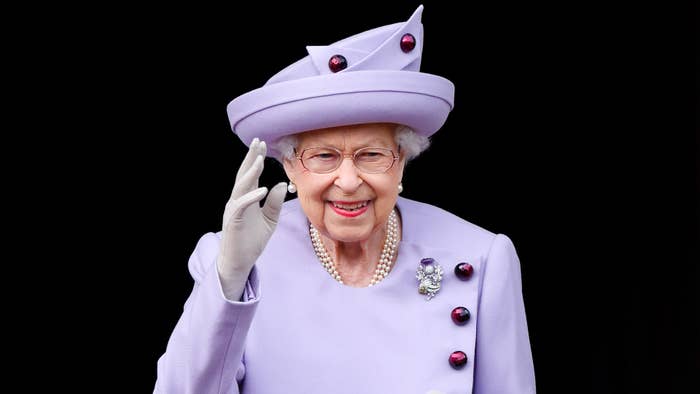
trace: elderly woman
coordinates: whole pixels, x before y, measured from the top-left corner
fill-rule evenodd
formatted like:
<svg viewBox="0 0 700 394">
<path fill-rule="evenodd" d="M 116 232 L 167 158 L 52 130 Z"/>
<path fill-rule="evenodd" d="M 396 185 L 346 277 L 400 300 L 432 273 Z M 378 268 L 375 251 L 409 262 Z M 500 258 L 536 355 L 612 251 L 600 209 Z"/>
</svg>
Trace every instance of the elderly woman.
<svg viewBox="0 0 700 394">
<path fill-rule="evenodd" d="M 158 366 L 157 393 L 535 393 L 534 374 L 521 289 L 519 261 L 512 243 L 505 235 L 491 233 L 438 208 L 399 197 L 405 163 L 428 147 L 428 138 L 443 125 L 453 105 L 454 85 L 444 78 L 419 72 L 422 43 L 421 5 L 407 22 L 376 28 L 324 47 L 307 47 L 310 55 L 279 72 L 263 87 L 236 98 L 227 107 L 233 130 L 250 149 L 239 169 L 232 195 L 225 209 L 222 232 L 203 235 L 188 264 L 195 284 Z M 268 190 L 257 185 L 267 154 L 281 161 L 289 180 Z M 283 204 L 287 191 L 299 196 Z"/>
</svg>

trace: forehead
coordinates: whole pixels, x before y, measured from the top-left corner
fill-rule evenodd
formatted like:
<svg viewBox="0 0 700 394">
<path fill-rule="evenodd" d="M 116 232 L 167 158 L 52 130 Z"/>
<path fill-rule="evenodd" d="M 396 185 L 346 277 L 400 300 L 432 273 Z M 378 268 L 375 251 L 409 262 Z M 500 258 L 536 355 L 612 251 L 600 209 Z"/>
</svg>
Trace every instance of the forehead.
<svg viewBox="0 0 700 394">
<path fill-rule="evenodd" d="M 394 143 L 394 135 L 397 125 L 386 123 L 373 123 L 371 124 L 364 124 L 329 128 L 310 131 L 299 134 L 299 147 L 318 146 L 320 145 L 342 147 L 348 146 L 375 144 L 386 146 L 392 146 Z"/>
</svg>

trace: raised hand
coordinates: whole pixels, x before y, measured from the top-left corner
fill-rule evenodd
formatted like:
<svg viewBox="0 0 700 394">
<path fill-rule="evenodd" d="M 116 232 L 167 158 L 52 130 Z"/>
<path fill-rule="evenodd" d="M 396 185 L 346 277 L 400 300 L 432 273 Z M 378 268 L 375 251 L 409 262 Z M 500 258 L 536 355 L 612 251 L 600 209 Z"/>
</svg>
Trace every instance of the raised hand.
<svg viewBox="0 0 700 394">
<path fill-rule="evenodd" d="M 217 266 L 224 293 L 229 300 L 238 300 L 241 295 L 250 271 L 265 247 L 275 228 L 279 217 L 280 210 L 286 194 L 286 183 L 282 182 L 274 186 L 269 193 L 266 187 L 259 187 L 258 182 L 264 166 L 264 159 L 266 152 L 266 143 L 255 138 L 251 144 L 249 150 L 238 171 L 230 199 L 227 203 L 224 211 L 222 240 L 217 261 Z M 259 203 L 267 194 L 267 198 L 262 208 Z"/>
</svg>

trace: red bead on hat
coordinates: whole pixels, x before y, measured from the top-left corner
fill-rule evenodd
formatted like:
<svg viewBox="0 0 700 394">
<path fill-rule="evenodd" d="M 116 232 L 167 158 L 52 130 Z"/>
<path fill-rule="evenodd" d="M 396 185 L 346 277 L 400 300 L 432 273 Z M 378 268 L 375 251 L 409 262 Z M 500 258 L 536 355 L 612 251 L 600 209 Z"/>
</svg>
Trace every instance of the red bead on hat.
<svg viewBox="0 0 700 394">
<path fill-rule="evenodd" d="M 400 46 L 403 52 L 407 53 L 411 51 L 415 48 L 416 44 L 416 40 L 414 36 L 409 33 L 407 33 L 402 36 L 400 43 Z"/>
<path fill-rule="evenodd" d="M 334 73 L 338 72 L 346 68 L 347 68 L 347 61 L 345 57 L 341 55 L 338 54 L 333 56 L 329 59 L 328 65 L 331 71 Z"/>
</svg>

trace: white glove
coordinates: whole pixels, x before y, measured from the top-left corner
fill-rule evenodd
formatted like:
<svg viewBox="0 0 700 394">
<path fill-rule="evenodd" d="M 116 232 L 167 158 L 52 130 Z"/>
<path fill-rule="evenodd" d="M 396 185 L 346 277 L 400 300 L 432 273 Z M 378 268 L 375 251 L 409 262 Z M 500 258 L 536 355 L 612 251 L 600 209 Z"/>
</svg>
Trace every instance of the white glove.
<svg viewBox="0 0 700 394">
<path fill-rule="evenodd" d="M 255 138 L 251 144 L 248 152 L 237 173 L 234 187 L 230 198 L 226 205 L 223 220 L 223 230 L 221 244 L 217 261 L 217 267 L 223 291 L 226 298 L 232 301 L 239 301 L 244 289 L 249 274 L 253 266 L 265 247 L 275 228 L 279 217 L 280 210 L 286 194 L 286 182 L 279 183 L 271 189 L 262 209 L 259 203 L 267 194 L 267 187 L 258 187 L 258 181 L 264 166 L 264 159 L 266 152 L 266 143 Z"/>
</svg>

